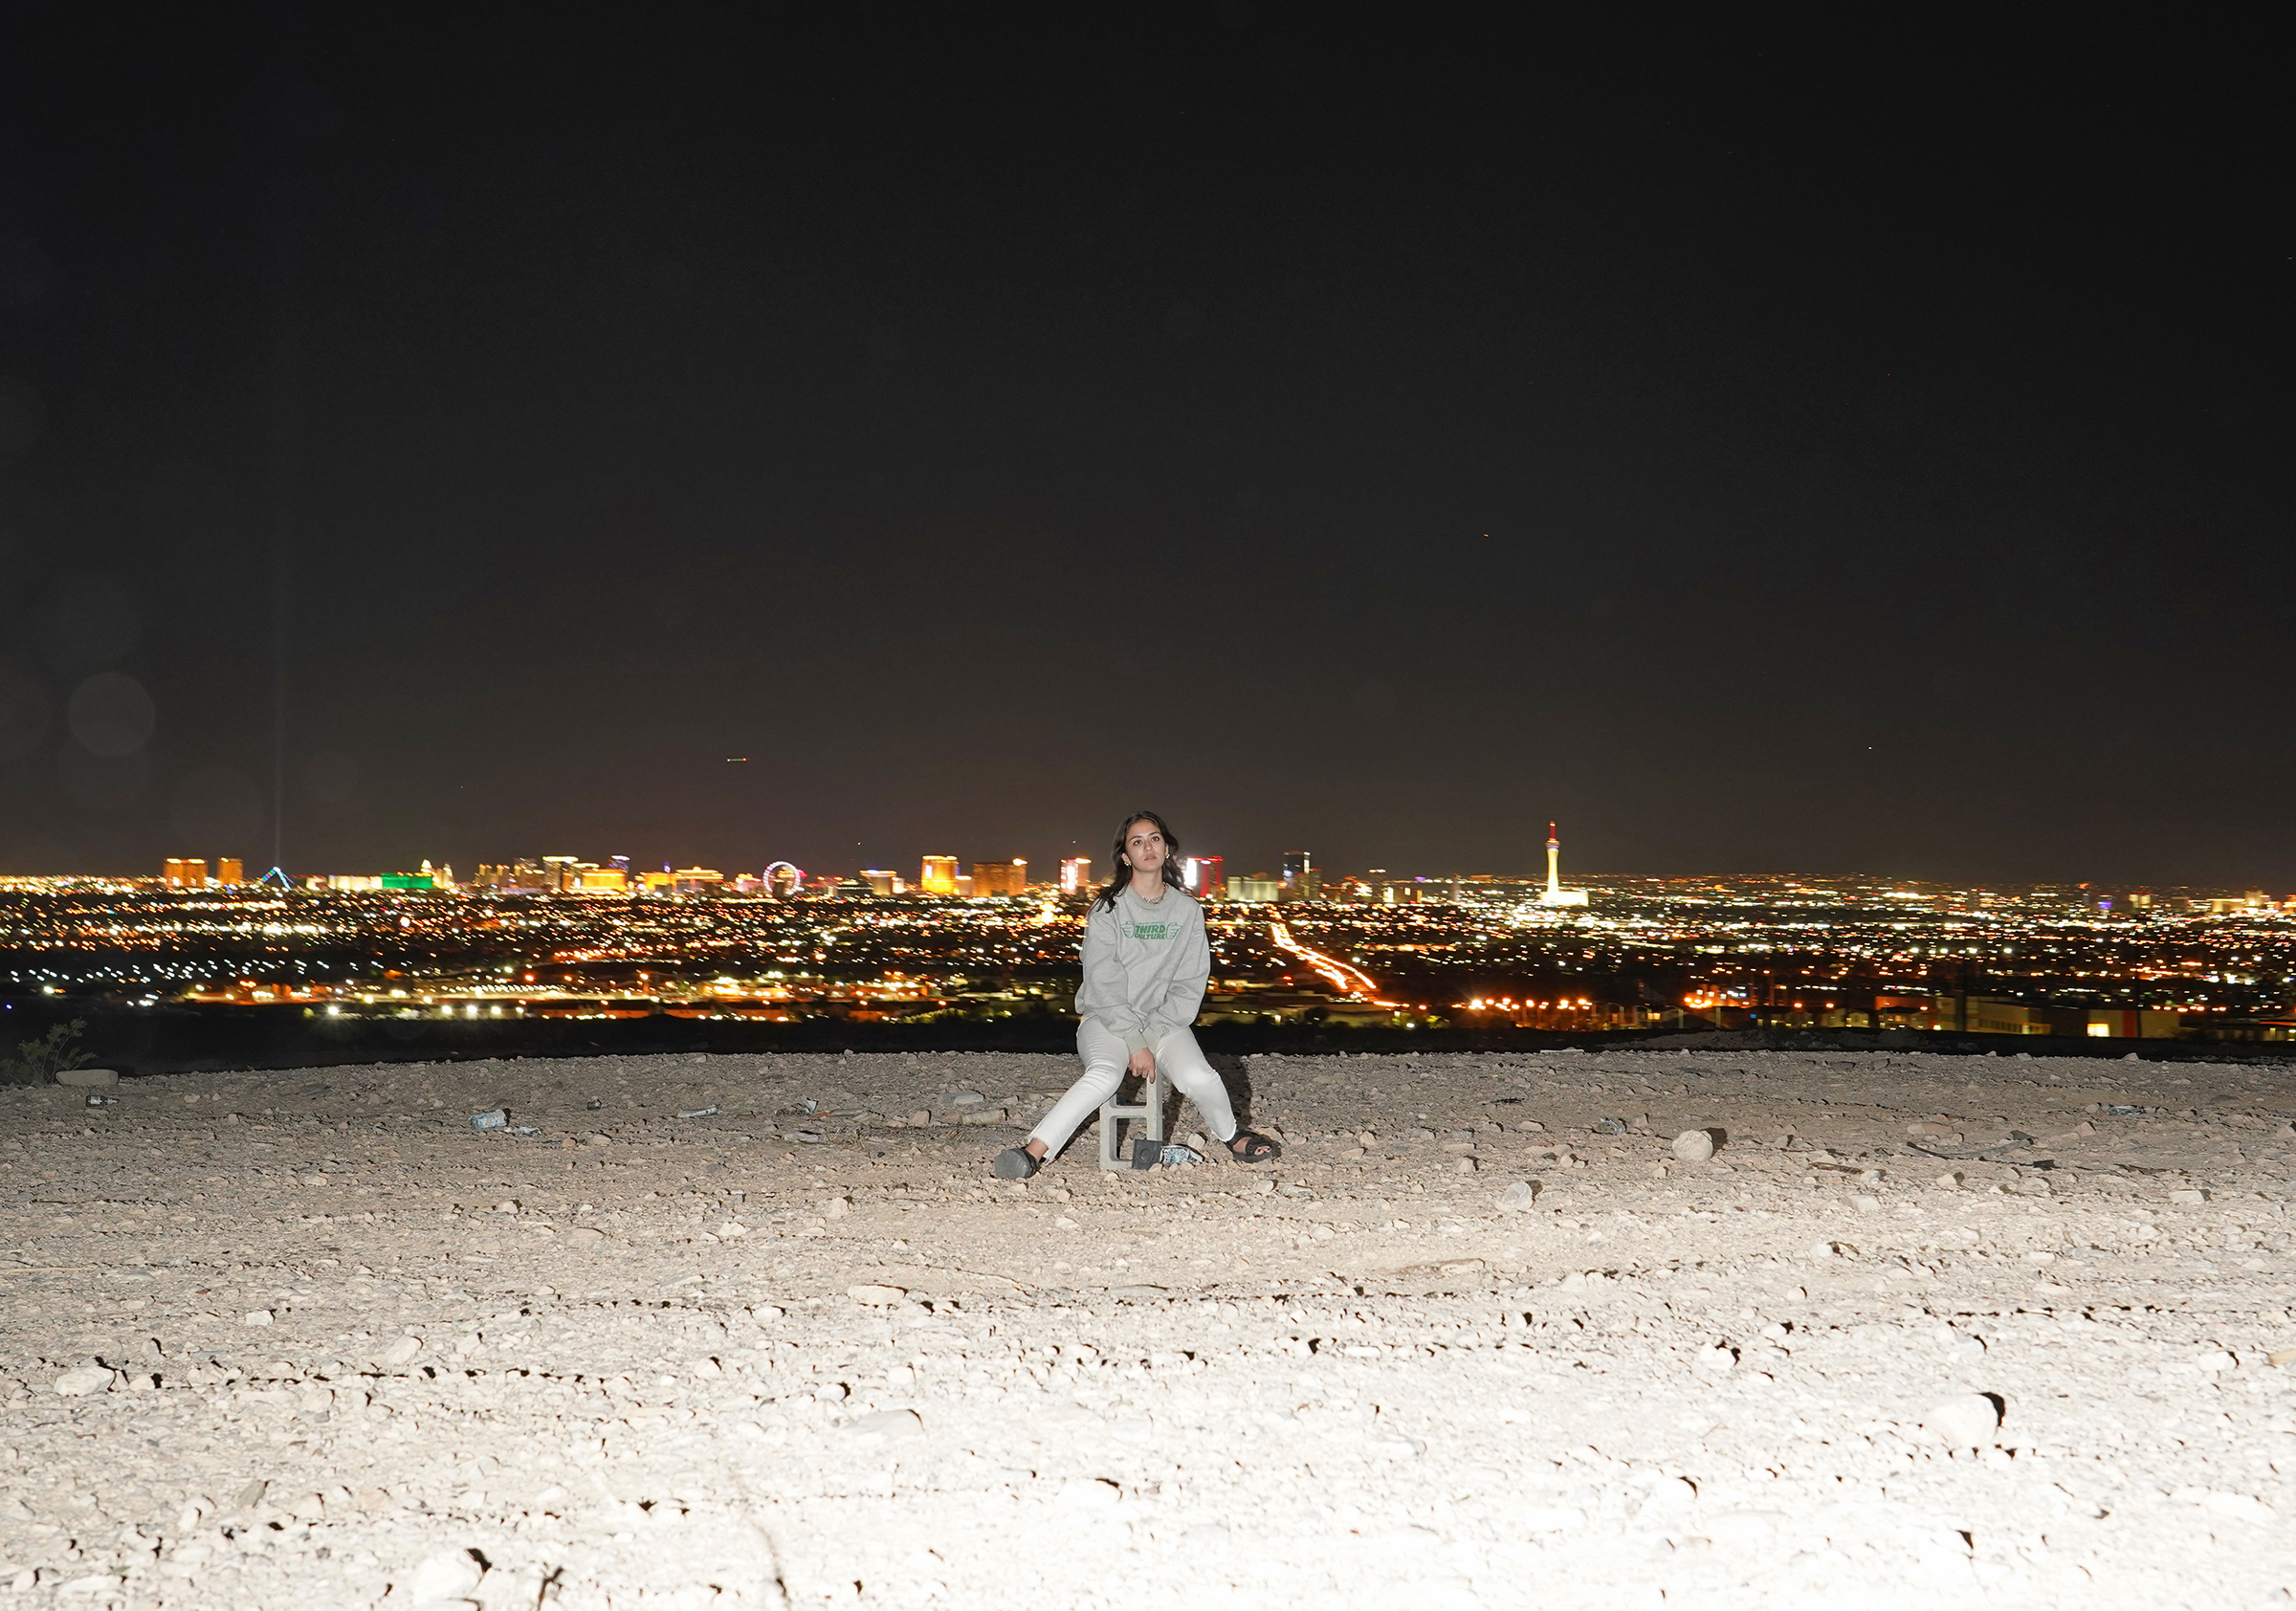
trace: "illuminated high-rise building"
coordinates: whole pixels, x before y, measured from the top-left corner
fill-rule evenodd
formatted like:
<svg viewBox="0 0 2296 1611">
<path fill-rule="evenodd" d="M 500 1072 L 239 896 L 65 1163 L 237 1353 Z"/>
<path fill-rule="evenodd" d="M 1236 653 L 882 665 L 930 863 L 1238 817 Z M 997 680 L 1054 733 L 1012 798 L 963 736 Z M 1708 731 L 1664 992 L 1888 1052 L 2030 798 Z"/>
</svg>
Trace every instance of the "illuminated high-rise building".
<svg viewBox="0 0 2296 1611">
<path fill-rule="evenodd" d="M 1060 864 L 1059 888 L 1064 895 L 1083 895 L 1091 893 L 1093 886 L 1092 862 L 1090 857 L 1065 858 Z"/>
<path fill-rule="evenodd" d="M 1541 904 L 1552 906 L 1584 906 L 1589 903 L 1586 890 L 1565 890 L 1559 884 L 1559 842 L 1556 825 L 1550 821 L 1550 837 L 1547 843 L 1548 872 L 1546 888 L 1539 899 Z"/>
<path fill-rule="evenodd" d="M 1281 864 L 1281 898 L 1288 900 L 1303 900 L 1315 898 L 1316 881 L 1310 851 L 1284 851 Z"/>
<path fill-rule="evenodd" d="M 1181 858 L 1181 871 L 1183 886 L 1189 894 L 1199 899 L 1216 899 L 1225 895 L 1225 879 L 1224 870 L 1224 856 L 1191 856 Z"/>
<path fill-rule="evenodd" d="M 860 876 L 873 895 L 883 897 L 904 893 L 905 884 L 892 870 L 861 870 Z"/>
<path fill-rule="evenodd" d="M 958 892 L 958 860 L 952 855 L 927 855 L 922 858 L 919 886 L 921 892 L 929 895 L 955 895 Z"/>
<path fill-rule="evenodd" d="M 220 887 L 235 887 L 245 882 L 243 859 L 236 857 L 224 857 L 217 861 L 215 880 Z"/>
<path fill-rule="evenodd" d="M 165 880 L 168 887 L 201 889 L 207 887 L 207 864 L 204 858 L 168 858 L 166 863 Z"/>
<path fill-rule="evenodd" d="M 1024 859 L 1016 858 L 1008 862 L 978 862 L 971 865 L 972 894 L 977 896 L 993 895 L 1021 895 L 1026 892 L 1027 862 Z"/>
</svg>

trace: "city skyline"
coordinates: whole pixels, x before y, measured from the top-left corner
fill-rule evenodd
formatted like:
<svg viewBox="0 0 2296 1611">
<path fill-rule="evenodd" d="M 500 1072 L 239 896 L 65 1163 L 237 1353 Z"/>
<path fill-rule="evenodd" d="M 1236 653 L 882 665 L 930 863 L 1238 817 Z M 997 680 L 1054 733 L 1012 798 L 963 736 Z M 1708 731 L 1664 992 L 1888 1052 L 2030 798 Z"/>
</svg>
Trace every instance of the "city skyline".
<svg viewBox="0 0 2296 1611">
<path fill-rule="evenodd" d="M 531 867 L 537 875 L 522 887 L 589 894 L 684 890 L 697 877 L 743 894 L 777 885 L 791 876 L 817 889 L 823 877 L 881 894 L 959 895 L 1021 893 L 1022 889 L 1080 893 L 1076 872 L 1084 872 L 1090 891 L 1105 887 L 1112 871 L 1106 852 L 1040 861 L 1025 856 L 982 859 L 928 851 L 913 857 L 914 875 L 898 868 L 807 869 L 781 855 L 745 867 L 714 867 L 698 857 L 660 862 L 658 873 L 624 853 L 589 859 L 570 854 L 527 855 L 473 864 L 475 871 L 457 879 L 448 859 L 423 857 L 410 867 L 295 871 L 286 877 L 289 888 L 408 889 L 410 880 L 436 878 L 437 887 L 510 885 L 519 881 L 497 875 Z M 1200 873 L 1216 888 L 1230 879 L 1265 881 L 1269 894 L 1247 898 L 1292 899 L 1324 885 L 1380 880 L 1435 885 L 1462 878 L 1538 883 L 1540 905 L 1581 907 L 1593 892 L 1562 887 L 1558 824 L 1549 821 L 1538 870 L 1448 866 L 1438 870 L 1314 866 L 1311 851 L 1285 851 L 1270 859 L 1274 872 L 1198 848 L 1178 857 L 1183 887 L 1196 892 Z M 246 856 L 167 856 L 157 872 L 82 868 L 33 872 L 0 865 L 0 879 L 157 879 L 168 886 L 251 887 L 277 873 L 257 871 Z M 1819 868 L 1574 869 L 1571 875 L 1602 880 L 1637 879 L 1889 877 L 1871 869 Z M 2258 893 L 2267 886 L 2258 877 L 2198 882 L 2091 877 L 1979 880 L 1969 887 L 2073 888 L 2139 894 L 2140 906 L 2152 890 Z M 1010 877 L 982 881 L 982 869 L 1012 870 Z M 1905 875 L 1912 883 L 1957 883 Z M 584 883 L 584 871 L 608 874 Z"/>
</svg>

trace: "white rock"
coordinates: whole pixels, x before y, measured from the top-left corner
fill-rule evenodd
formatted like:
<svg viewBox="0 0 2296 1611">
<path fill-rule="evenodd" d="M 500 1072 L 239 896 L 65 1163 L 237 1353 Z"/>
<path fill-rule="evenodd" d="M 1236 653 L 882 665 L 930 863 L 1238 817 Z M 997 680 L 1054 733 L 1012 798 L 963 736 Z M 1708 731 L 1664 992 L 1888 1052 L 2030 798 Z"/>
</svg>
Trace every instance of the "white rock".
<svg viewBox="0 0 2296 1611">
<path fill-rule="evenodd" d="M 857 1302 L 869 1306 L 888 1306 L 900 1303 L 908 1297 L 907 1291 L 894 1286 L 872 1284 L 850 1286 L 847 1293 Z"/>
<path fill-rule="evenodd" d="M 567 1239 L 570 1243 L 586 1247 L 593 1247 L 604 1244 L 607 1239 L 605 1232 L 597 1227 L 589 1226 L 578 1226 L 567 1233 Z"/>
<path fill-rule="evenodd" d="M 1120 1491 L 1115 1484 L 1102 1479 L 1071 1478 L 1063 1482 L 1055 1502 L 1064 1507 L 1093 1510 L 1112 1509 L 1120 1500 Z"/>
<path fill-rule="evenodd" d="M 1980 1394 L 1958 1395 L 1933 1406 L 1924 1417 L 1923 1425 L 1951 1446 L 1962 1448 L 1991 1446 L 2000 1422 L 2000 1414 L 1992 1400 Z"/>
<path fill-rule="evenodd" d="M 1706 1518 L 1699 1527 L 1703 1534 L 1717 1543 L 1756 1543 L 1770 1538 L 1789 1525 L 1790 1518 L 1780 1512 L 1749 1510 L 1723 1512 Z"/>
<path fill-rule="evenodd" d="M 250 1326 L 267 1327 L 273 1325 L 275 1320 L 274 1312 L 267 1310 L 250 1312 L 243 1315 L 243 1323 Z"/>
<path fill-rule="evenodd" d="M 848 1424 L 848 1431 L 862 1439 L 879 1439 L 921 1436 L 923 1429 L 921 1420 L 915 1412 L 907 1409 L 890 1409 L 859 1417 Z"/>
<path fill-rule="evenodd" d="M 468 1549 L 437 1552 L 419 1562 L 408 1576 L 404 1587 L 407 1597 L 414 1602 L 466 1599 L 479 1586 L 484 1572 Z"/>
<path fill-rule="evenodd" d="M 61 1375 L 53 1385 L 57 1394 L 67 1397 L 81 1397 L 108 1391 L 112 1384 L 113 1373 L 107 1368 L 92 1364 L 76 1368 Z"/>
<path fill-rule="evenodd" d="M 1567 1531 L 1584 1526 L 1585 1515 L 1579 1509 L 1565 1507 L 1534 1507 L 1513 1512 L 1512 1519 L 1519 1528 L 1532 1533 Z"/>
<path fill-rule="evenodd" d="M 1957 1190 L 1962 1186 L 1964 1180 L 1962 1173 L 1957 1171 L 1950 1171 L 1938 1177 L 1935 1183 L 1938 1188 L 1944 1190 Z"/>
<path fill-rule="evenodd" d="M 2276 1516 L 2272 1507 L 2253 1495 L 2220 1490 L 2207 1492 L 2200 1502 L 2205 1509 L 2218 1515 L 2261 1522 L 2271 1521 Z"/>
<path fill-rule="evenodd" d="M 1479 1166 L 1475 1158 L 1462 1157 L 1457 1159 L 1454 1166 L 1455 1172 L 1465 1175 L 1470 1175 L 1476 1173 Z"/>
<path fill-rule="evenodd" d="M 1864 1212 L 1879 1212 L 1882 1206 L 1880 1200 L 1875 1195 L 1860 1194 L 1852 1197 L 1853 1204 Z"/>
<path fill-rule="evenodd" d="M 1693 1367 L 1710 1374 L 1720 1374 L 1732 1370 L 1737 1361 L 1735 1353 L 1725 1344 L 1716 1343 L 1698 1352 L 1692 1358 Z"/>
<path fill-rule="evenodd" d="M 907 1121 L 910 1127 L 924 1127 L 930 1124 L 932 1115 L 929 1110 L 919 1109 L 911 1112 L 907 1116 Z"/>
<path fill-rule="evenodd" d="M 1497 1200 L 1497 1204 L 1501 1209 L 1515 1210 L 1529 1209 L 1534 1206 L 1537 1188 L 1536 1182 L 1525 1179 L 1511 1183 Z"/>
<path fill-rule="evenodd" d="M 1704 1161 L 1713 1157 L 1714 1147 L 1711 1135 L 1705 1129 L 1684 1131 L 1673 1139 L 1672 1149 L 1675 1158 L 1687 1162 Z"/>
<path fill-rule="evenodd" d="M 1678 1512 L 1691 1506 L 1698 1495 L 1695 1486 L 1687 1478 L 1667 1476 L 1652 1485 L 1637 1514 L 1651 1517 Z"/>
<path fill-rule="evenodd" d="M 420 1354 L 423 1344 L 420 1336 L 403 1335 L 380 1351 L 375 1357 L 378 1363 L 386 1366 L 399 1366 L 410 1362 Z"/>
<path fill-rule="evenodd" d="M 850 1200 L 842 1196 L 831 1198 L 825 1207 L 825 1212 L 828 1218 L 837 1218 L 845 1216 L 851 1208 Z"/>
</svg>

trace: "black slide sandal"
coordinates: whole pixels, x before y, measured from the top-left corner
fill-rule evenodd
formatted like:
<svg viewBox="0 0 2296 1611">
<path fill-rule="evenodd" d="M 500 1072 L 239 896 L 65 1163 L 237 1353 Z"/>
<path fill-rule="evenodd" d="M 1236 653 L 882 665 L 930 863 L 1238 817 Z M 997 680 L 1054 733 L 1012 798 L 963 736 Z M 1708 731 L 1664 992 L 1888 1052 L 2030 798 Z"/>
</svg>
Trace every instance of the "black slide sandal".
<svg viewBox="0 0 2296 1611">
<path fill-rule="evenodd" d="M 1280 1150 L 1270 1138 L 1248 1130 L 1242 1130 L 1225 1145 L 1231 1159 L 1238 1163 L 1256 1164 L 1273 1161 L 1279 1155 Z"/>
</svg>

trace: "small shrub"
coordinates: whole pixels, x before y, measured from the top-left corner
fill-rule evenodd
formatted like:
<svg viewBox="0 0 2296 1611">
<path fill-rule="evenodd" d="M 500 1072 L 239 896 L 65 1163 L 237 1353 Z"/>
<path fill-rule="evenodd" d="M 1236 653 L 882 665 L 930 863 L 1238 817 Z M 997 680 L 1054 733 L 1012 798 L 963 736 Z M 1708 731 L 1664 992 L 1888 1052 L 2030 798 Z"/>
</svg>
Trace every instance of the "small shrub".
<svg viewBox="0 0 2296 1611">
<path fill-rule="evenodd" d="M 94 1060 L 91 1054 L 79 1048 L 78 1044 L 85 1021 L 76 1020 L 52 1026 L 45 1035 L 20 1043 L 13 1057 L 0 1061 L 0 1084 L 38 1085 L 52 1083 L 61 1071 L 86 1066 Z"/>
</svg>

